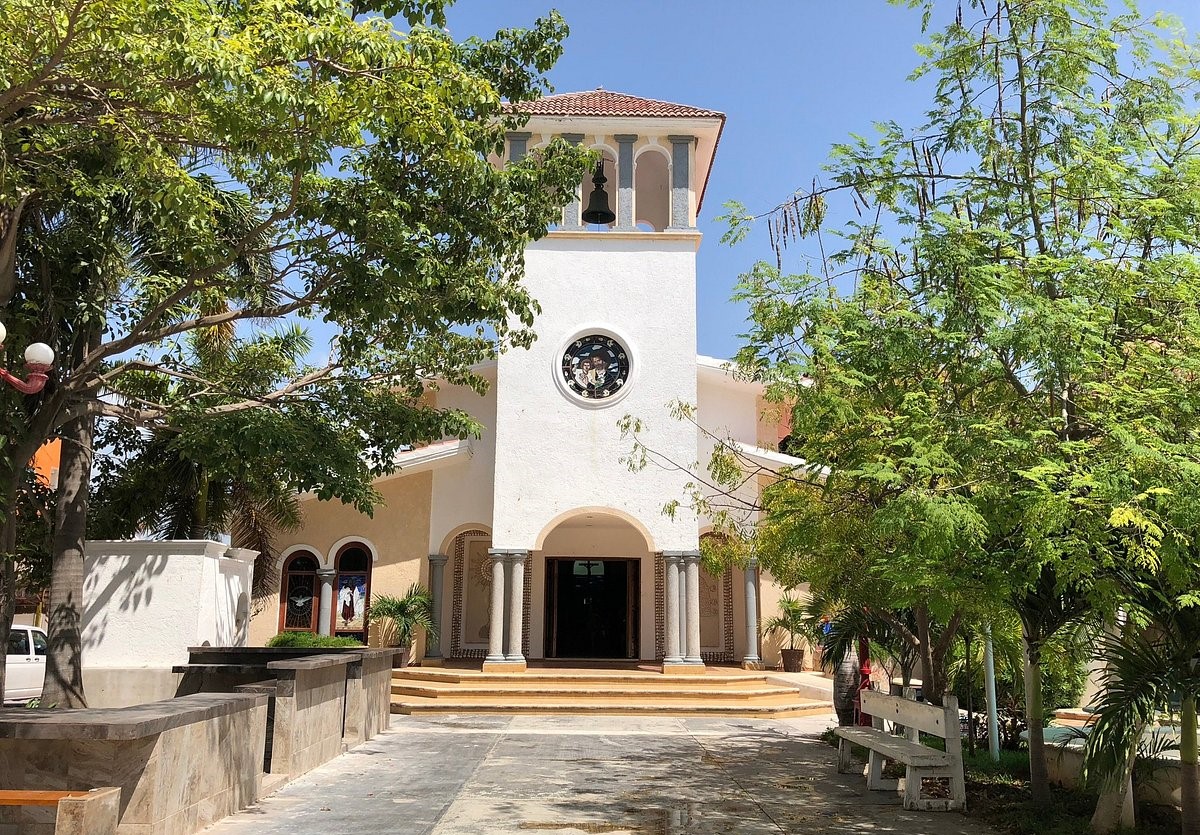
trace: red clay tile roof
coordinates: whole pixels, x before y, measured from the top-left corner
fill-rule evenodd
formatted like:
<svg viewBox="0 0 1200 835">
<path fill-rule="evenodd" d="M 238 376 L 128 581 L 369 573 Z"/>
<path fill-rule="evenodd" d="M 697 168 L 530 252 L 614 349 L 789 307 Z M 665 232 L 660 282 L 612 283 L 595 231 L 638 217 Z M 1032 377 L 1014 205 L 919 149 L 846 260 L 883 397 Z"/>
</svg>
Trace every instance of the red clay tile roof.
<svg viewBox="0 0 1200 835">
<path fill-rule="evenodd" d="M 554 95 L 531 101 L 505 105 L 509 110 L 532 115 L 557 116 L 632 117 L 701 118 L 724 118 L 724 114 L 716 111 L 639 97 L 598 88 L 590 91 Z"/>
</svg>

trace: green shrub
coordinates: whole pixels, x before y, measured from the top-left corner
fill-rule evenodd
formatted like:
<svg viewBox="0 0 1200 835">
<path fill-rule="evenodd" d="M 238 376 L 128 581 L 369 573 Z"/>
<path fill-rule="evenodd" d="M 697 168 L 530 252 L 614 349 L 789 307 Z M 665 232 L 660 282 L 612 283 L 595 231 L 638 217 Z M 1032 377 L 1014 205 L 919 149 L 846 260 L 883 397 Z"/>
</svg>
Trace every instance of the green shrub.
<svg viewBox="0 0 1200 835">
<path fill-rule="evenodd" d="M 266 646 L 276 648 L 330 648 L 363 647 L 362 643 L 352 638 L 319 635 L 308 632 L 299 632 L 291 631 L 278 634 L 267 641 Z"/>
</svg>

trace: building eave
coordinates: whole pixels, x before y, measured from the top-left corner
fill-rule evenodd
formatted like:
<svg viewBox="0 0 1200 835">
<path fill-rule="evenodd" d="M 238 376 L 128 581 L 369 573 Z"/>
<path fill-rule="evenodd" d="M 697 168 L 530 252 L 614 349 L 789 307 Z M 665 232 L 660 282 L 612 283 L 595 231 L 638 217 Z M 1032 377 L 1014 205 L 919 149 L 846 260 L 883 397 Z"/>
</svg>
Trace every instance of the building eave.
<svg viewBox="0 0 1200 835">
<path fill-rule="evenodd" d="M 376 484 L 394 479 L 430 471 L 466 461 L 471 455 L 471 441 L 464 439 L 453 439 L 402 452 L 396 455 L 393 460 L 396 470 L 373 479 Z M 317 498 L 316 494 L 308 491 L 297 496 L 298 501 L 309 501 Z"/>
</svg>

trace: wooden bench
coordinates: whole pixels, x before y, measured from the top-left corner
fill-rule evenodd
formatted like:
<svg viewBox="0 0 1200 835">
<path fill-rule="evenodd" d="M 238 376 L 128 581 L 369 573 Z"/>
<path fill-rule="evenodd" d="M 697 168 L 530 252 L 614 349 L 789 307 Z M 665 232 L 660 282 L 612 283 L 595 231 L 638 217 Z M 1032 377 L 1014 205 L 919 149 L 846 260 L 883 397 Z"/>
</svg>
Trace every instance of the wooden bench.
<svg viewBox="0 0 1200 835">
<path fill-rule="evenodd" d="M 57 807 L 53 829 L 54 835 L 114 835 L 117 829 L 120 798 L 120 789 L 113 787 L 76 791 L 52 790 L 0 790 L 0 807 Z M 31 831 L 35 828 L 49 828 L 49 823 L 34 823 L 19 817 L 16 819 L 19 832 Z M 6 824 L 0 821 L 0 831 L 4 831 Z M 22 815 L 19 811 L 5 815 Z"/>
<path fill-rule="evenodd" d="M 900 781 L 882 779 L 883 766 L 888 760 L 906 765 L 902 795 L 904 808 L 910 810 L 945 811 L 965 808 L 966 800 L 958 706 L 955 696 L 946 695 L 944 707 L 937 707 L 865 689 L 861 694 L 862 712 L 871 716 L 873 727 L 836 727 L 833 732 L 839 737 L 838 771 L 845 774 L 851 771 L 851 743 L 869 749 L 866 778 L 868 790 L 895 790 Z M 930 797 L 922 795 L 922 781 L 926 778 L 949 778 L 949 797 Z M 920 732 L 945 739 L 945 752 L 921 744 L 919 740 Z M 895 727 L 903 725 L 905 736 L 898 736 L 885 729 L 885 721 Z"/>
</svg>

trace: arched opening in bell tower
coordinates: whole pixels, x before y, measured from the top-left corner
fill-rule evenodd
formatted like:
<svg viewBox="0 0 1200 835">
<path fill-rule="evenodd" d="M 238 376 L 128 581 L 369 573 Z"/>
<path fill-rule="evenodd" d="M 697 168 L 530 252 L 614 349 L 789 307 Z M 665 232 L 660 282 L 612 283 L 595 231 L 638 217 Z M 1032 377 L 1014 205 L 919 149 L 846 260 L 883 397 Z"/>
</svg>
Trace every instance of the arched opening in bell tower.
<svg viewBox="0 0 1200 835">
<path fill-rule="evenodd" d="M 669 185 L 669 166 L 666 150 L 658 146 L 648 146 L 637 156 L 635 166 L 634 189 L 635 225 L 643 231 L 663 231 L 670 224 L 669 211 L 670 194 Z"/>
</svg>

